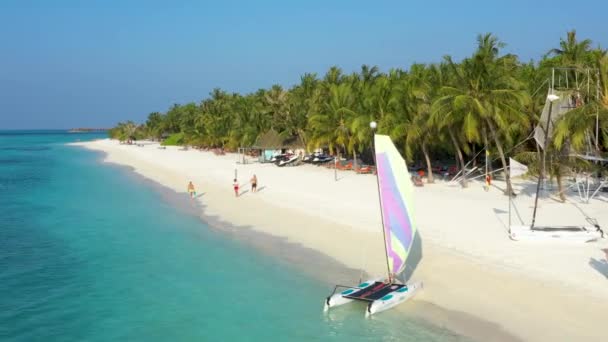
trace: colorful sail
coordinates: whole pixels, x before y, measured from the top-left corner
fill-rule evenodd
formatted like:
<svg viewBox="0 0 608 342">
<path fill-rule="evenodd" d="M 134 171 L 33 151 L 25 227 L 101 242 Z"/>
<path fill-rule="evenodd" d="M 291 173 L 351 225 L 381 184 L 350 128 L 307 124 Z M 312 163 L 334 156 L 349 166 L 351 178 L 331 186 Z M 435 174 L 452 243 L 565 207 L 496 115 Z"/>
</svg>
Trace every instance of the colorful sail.
<svg viewBox="0 0 608 342">
<path fill-rule="evenodd" d="M 384 135 L 375 135 L 375 149 L 380 199 L 382 210 L 382 217 L 385 234 L 385 240 L 388 264 L 392 274 L 397 275 L 405 269 L 406 260 L 412 246 L 416 230 L 412 215 L 412 204 L 413 186 L 404 160 L 389 137 Z"/>
</svg>

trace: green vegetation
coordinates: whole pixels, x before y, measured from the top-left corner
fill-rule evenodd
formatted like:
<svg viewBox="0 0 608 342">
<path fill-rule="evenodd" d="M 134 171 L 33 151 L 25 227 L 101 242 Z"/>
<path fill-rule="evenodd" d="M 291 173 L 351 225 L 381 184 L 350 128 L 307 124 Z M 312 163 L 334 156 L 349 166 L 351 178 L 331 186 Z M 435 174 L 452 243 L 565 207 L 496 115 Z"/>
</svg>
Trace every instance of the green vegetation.
<svg viewBox="0 0 608 342">
<path fill-rule="evenodd" d="M 108 136 L 114 139 L 117 139 L 122 142 L 132 140 L 142 139 L 146 137 L 149 133 L 140 126 L 131 121 L 121 122 L 116 126 L 108 130 Z"/>
<path fill-rule="evenodd" d="M 321 79 L 315 74 L 303 74 L 299 83 L 289 89 L 277 85 L 245 95 L 215 89 L 200 103 L 176 104 L 165 113 L 151 113 L 145 124 L 138 126 L 131 122 L 121 123 L 108 133 L 111 137 L 123 140 L 146 137 L 156 139 L 169 135 L 165 144 L 185 144 L 194 146 L 217 147 L 233 150 L 241 146 L 251 146 L 261 134 L 272 129 L 289 138 L 297 138 L 309 148 L 326 147 L 333 153 L 338 152 L 355 156 L 370 149 L 371 141 L 370 121 L 378 121 L 378 133 L 390 135 L 409 160 L 423 160 L 430 176 L 433 159 L 455 156 L 459 169 L 485 147 L 505 168 L 509 155 L 530 162 L 537 160 L 538 153 L 533 140 L 529 139 L 541 113 L 550 85 L 548 81 L 553 67 L 569 67 L 563 77 L 570 77 L 570 85 L 589 68 L 600 71 L 587 74 L 586 85 L 577 89 L 584 103 L 567 114 L 557 123 L 548 156 L 551 175 L 560 181 L 574 163 L 564 150 L 584 151 L 592 140 L 595 154 L 608 149 L 608 58 L 606 50 L 593 48 L 590 40 L 578 40 L 574 30 L 559 42 L 559 47 L 551 50 L 538 62 L 522 63 L 516 55 L 502 53 L 503 43 L 491 34 L 479 35 L 477 48 L 470 57 L 458 62 L 447 56 L 438 64 L 414 64 L 408 70 L 394 69 L 382 74 L 377 67 L 363 65 L 359 73 L 344 74 L 339 67 L 331 67 Z M 510 189 L 509 175 L 505 173 L 507 184 Z M 596 133 L 597 113 L 600 127 Z"/>
<path fill-rule="evenodd" d="M 180 132 L 181 133 L 176 133 L 171 135 L 164 140 L 162 141 L 162 145 L 165 146 L 178 146 L 183 144 L 184 140 L 184 134 Z"/>
</svg>

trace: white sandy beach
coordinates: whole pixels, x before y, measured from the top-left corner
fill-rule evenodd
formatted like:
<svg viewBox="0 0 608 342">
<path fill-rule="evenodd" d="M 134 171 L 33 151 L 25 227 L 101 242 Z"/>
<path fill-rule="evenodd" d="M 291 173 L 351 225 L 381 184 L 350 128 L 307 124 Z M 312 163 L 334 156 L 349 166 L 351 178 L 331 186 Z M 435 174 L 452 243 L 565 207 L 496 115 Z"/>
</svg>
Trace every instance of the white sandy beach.
<svg viewBox="0 0 608 342">
<path fill-rule="evenodd" d="M 402 305 L 399 311 L 408 310 L 420 299 L 449 310 L 464 312 L 491 322 L 523 340 L 538 341 L 602 341 L 608 339 L 605 322 L 608 318 L 608 255 L 608 240 L 581 245 L 524 243 L 510 240 L 507 235 L 508 201 L 499 188 L 505 187 L 499 183 L 487 193 L 479 183 L 472 183 L 466 190 L 446 182 L 416 188 L 416 219 L 422 242 L 422 259 L 413 276 L 424 281 L 425 287 L 411 303 Z M 212 153 L 195 150 L 181 151 L 177 147 L 157 148 L 159 144 L 147 144 L 143 147 L 124 145 L 108 139 L 74 144 L 106 153 L 105 161 L 133 167 L 137 173 L 184 194 L 189 179 L 196 185 L 206 216 L 215 216 L 233 225 L 250 227 L 255 230 L 284 238 L 332 257 L 349 268 L 365 270 L 368 274 L 381 275 L 386 273 L 375 177 L 371 175 L 359 175 L 351 171 L 339 171 L 339 181 L 334 181 L 334 171 L 310 165 L 279 168 L 271 164 L 237 164 L 237 155 L 216 156 Z M 580 203 L 575 193 L 569 193 L 569 202 L 562 204 L 546 198 L 542 200 L 537 219 L 538 224 L 580 225 L 587 224 L 583 214 L 597 219 L 604 230 L 608 231 L 608 197 L 603 193 L 588 204 Z M 515 223 L 529 223 L 534 199 L 531 182 L 521 180 L 514 185 L 518 193 L 512 217 Z M 459 333 L 492 341 L 492 330 L 478 334 L 447 320 L 434 317 Z M 235 199 L 231 186 L 236 168 L 243 193 Z M 258 193 L 249 192 L 248 180 L 255 173 L 259 179 Z M 318 298 L 321 311 L 323 298 Z M 320 264 L 318 272 L 325 272 Z"/>
</svg>

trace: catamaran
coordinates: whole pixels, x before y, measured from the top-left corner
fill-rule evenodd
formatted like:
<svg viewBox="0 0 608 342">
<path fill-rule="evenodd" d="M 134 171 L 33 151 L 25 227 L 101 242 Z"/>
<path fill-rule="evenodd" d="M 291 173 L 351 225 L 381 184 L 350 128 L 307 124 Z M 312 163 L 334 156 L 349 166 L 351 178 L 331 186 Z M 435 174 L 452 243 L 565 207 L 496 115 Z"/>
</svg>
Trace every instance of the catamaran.
<svg viewBox="0 0 608 342">
<path fill-rule="evenodd" d="M 380 204 L 388 277 L 372 279 L 361 283 L 357 286 L 348 286 L 336 285 L 333 294 L 325 299 L 324 312 L 334 307 L 356 301 L 363 301 L 368 303 L 366 312 L 367 316 L 389 309 L 411 298 L 422 286 L 422 282 L 401 283 L 397 278 L 406 268 L 406 262 L 414 242 L 416 230 L 412 214 L 412 202 L 413 188 L 405 161 L 400 154 L 389 137 L 384 135 L 374 135 L 374 151 L 377 170 L 376 175 Z M 344 288 L 342 292 L 336 293 L 338 288 Z"/>
<path fill-rule="evenodd" d="M 530 225 L 511 225 L 511 191 L 509 191 L 509 235 L 512 240 L 519 241 L 554 242 L 568 242 L 583 243 L 596 241 L 604 237 L 604 233 L 595 219 L 587 218 L 587 221 L 592 224 L 592 227 L 582 225 L 572 226 L 539 226 L 535 224 L 541 187 L 542 182 L 544 178 L 544 162 L 549 141 L 551 137 L 556 121 L 568 111 L 575 107 L 570 103 L 572 92 L 560 91 L 555 91 L 552 86 L 550 91 L 538 125 L 535 130 L 535 140 L 541 149 L 543 158 L 539 160 L 539 166 L 540 172 L 537 184 L 532 220 Z M 511 164 L 515 163 L 511 158 Z"/>
</svg>

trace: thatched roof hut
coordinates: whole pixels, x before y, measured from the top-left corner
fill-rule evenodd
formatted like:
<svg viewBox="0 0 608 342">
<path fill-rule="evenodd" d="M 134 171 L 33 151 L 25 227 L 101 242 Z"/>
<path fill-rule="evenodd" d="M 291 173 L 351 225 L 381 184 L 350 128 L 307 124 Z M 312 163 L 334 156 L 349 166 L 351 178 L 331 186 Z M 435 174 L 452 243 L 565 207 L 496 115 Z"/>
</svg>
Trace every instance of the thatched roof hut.
<svg viewBox="0 0 608 342">
<path fill-rule="evenodd" d="M 304 149 L 305 145 L 299 137 L 284 138 L 278 133 L 274 129 L 270 129 L 270 130 L 259 136 L 252 148 L 263 150 L 297 149 Z"/>
<path fill-rule="evenodd" d="M 271 129 L 258 137 L 252 148 L 261 149 L 261 150 L 280 149 L 283 147 L 283 140 L 280 136 L 275 130 Z"/>
</svg>

